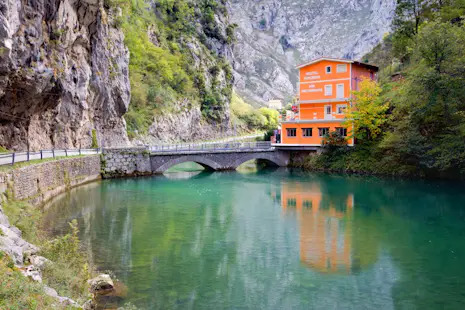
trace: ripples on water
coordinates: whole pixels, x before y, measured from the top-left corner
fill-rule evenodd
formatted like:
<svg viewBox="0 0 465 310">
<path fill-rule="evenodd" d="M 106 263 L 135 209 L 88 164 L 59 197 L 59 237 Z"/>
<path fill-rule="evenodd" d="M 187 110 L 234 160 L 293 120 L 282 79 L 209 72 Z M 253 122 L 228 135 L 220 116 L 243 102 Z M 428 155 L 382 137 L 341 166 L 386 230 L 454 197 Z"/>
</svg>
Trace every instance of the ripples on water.
<svg viewBox="0 0 465 310">
<path fill-rule="evenodd" d="M 81 187 L 51 203 L 46 214 L 45 225 L 56 228 L 56 233 L 62 233 L 71 219 L 77 218 L 81 228 L 81 238 L 92 262 L 102 270 L 112 270 L 129 288 L 128 300 L 142 309 L 463 309 L 465 298 L 465 225 L 464 221 L 465 197 L 460 184 L 333 176 L 284 170 L 222 173 L 202 173 L 188 167 L 181 173 L 170 173 L 160 177 L 106 181 Z"/>
</svg>

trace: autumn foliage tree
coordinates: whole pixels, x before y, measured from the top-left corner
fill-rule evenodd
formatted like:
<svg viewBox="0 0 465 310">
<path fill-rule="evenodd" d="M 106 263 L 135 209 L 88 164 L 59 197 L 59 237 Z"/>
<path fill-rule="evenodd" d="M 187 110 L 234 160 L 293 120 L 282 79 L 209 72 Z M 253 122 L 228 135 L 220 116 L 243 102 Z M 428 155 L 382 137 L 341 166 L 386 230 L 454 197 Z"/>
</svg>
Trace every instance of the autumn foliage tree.
<svg viewBox="0 0 465 310">
<path fill-rule="evenodd" d="M 358 139 L 363 140 L 370 140 L 374 139 L 380 135 L 383 125 L 389 120 L 387 113 L 389 106 L 388 104 L 383 102 L 380 96 L 382 90 L 378 83 L 369 79 L 362 79 L 359 90 L 352 93 L 352 99 L 347 110 L 345 126 L 349 128 L 353 127 L 353 136 Z"/>
</svg>

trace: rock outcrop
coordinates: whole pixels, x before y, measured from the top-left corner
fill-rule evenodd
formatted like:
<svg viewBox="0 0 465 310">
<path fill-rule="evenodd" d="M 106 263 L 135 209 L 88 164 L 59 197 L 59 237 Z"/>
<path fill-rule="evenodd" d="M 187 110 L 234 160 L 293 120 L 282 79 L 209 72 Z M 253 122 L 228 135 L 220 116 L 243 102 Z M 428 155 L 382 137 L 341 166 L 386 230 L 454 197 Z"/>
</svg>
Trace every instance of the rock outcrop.
<svg viewBox="0 0 465 310">
<path fill-rule="evenodd" d="M 22 235 L 20 230 L 10 224 L 7 217 L 4 213 L 2 208 L 0 204 L 0 250 L 7 254 L 13 261 L 17 265 L 22 266 L 24 262 L 24 253 L 36 253 L 39 249 L 35 246 L 22 239 Z"/>
<path fill-rule="evenodd" d="M 396 0 L 262 0 L 258 1 L 240 0 L 231 0 L 228 5 L 232 22 L 238 24 L 237 39 L 234 50 L 236 89 L 240 95 L 256 103 L 263 103 L 274 98 L 287 99 L 296 93 L 297 73 L 294 69 L 296 65 L 320 56 L 342 57 L 356 59 L 370 51 L 382 38 L 389 31 L 396 4 Z"/>
<path fill-rule="evenodd" d="M 192 142 L 204 140 L 213 140 L 237 134 L 229 123 L 229 113 L 217 122 L 212 121 L 208 122 L 203 117 L 200 107 L 193 105 L 187 100 L 177 104 L 176 111 L 155 117 L 153 122 L 149 129 L 148 135 L 142 138 L 143 143 L 151 145 L 158 143 L 188 142 Z"/>
<path fill-rule="evenodd" d="M 0 144 L 10 149 L 25 150 L 29 144 L 30 149 L 61 147 L 73 148 L 88 147 L 92 144 L 92 131 L 95 130 L 100 144 L 104 146 L 122 146 L 128 143 L 125 122 L 122 116 L 127 111 L 130 98 L 130 88 L 128 74 L 129 53 L 124 44 L 124 37 L 121 31 L 112 26 L 117 12 L 110 12 L 105 9 L 102 0 L 33 0 L 29 1 L 11 0 L 3 0 L 0 4 Z"/>
</svg>

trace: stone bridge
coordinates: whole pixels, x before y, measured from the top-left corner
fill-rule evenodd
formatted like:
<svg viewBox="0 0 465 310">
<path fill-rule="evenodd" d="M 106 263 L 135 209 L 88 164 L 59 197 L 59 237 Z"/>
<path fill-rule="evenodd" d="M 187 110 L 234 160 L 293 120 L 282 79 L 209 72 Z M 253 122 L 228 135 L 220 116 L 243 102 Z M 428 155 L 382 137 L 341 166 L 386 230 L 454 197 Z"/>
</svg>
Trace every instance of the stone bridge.
<svg viewBox="0 0 465 310">
<path fill-rule="evenodd" d="M 187 162 L 194 162 L 202 166 L 207 170 L 221 171 L 228 170 L 234 170 L 244 163 L 251 160 L 259 160 L 271 165 L 283 167 L 288 165 L 289 157 L 286 153 L 274 150 L 264 151 L 239 151 L 222 152 L 184 153 L 151 155 L 151 168 L 154 173 L 162 173 L 175 165 Z"/>
<path fill-rule="evenodd" d="M 104 177 L 132 176 L 143 175 L 160 174 L 164 172 L 175 165 L 187 162 L 194 162 L 209 170 L 217 171 L 234 170 L 244 163 L 251 160 L 258 160 L 266 163 L 270 165 L 283 167 L 288 166 L 290 160 L 290 156 L 288 152 L 275 149 L 268 143 L 234 143 L 232 144 L 199 144 L 170 146 L 161 148 L 159 147 L 151 147 L 124 149 L 104 149 L 102 153 L 102 170 Z"/>
</svg>

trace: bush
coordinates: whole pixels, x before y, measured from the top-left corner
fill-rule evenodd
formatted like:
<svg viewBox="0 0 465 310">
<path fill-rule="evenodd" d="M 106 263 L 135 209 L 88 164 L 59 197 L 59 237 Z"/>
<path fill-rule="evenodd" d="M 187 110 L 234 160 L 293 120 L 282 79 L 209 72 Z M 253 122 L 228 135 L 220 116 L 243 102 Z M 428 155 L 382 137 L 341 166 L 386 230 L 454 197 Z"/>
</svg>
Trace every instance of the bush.
<svg viewBox="0 0 465 310">
<path fill-rule="evenodd" d="M 97 136 L 97 132 L 94 128 L 92 131 L 92 143 L 91 148 L 97 148 L 99 147 L 98 142 Z"/>
<path fill-rule="evenodd" d="M 70 224 L 70 233 L 52 240 L 44 243 L 42 247 L 41 254 L 51 260 L 53 264 L 47 265 L 43 272 L 45 283 L 50 286 L 56 288 L 59 294 L 63 296 L 71 296 L 75 299 L 79 299 L 84 302 L 87 292 L 87 281 L 91 276 L 91 271 L 87 262 L 85 254 L 81 252 L 80 243 L 78 236 L 79 231 L 77 225 L 77 221 L 73 220 Z"/>
</svg>

